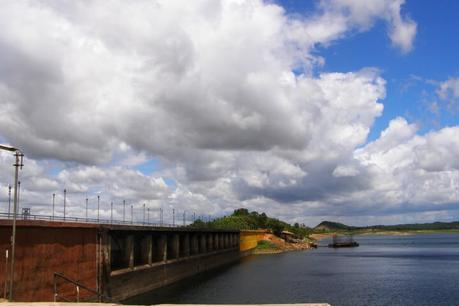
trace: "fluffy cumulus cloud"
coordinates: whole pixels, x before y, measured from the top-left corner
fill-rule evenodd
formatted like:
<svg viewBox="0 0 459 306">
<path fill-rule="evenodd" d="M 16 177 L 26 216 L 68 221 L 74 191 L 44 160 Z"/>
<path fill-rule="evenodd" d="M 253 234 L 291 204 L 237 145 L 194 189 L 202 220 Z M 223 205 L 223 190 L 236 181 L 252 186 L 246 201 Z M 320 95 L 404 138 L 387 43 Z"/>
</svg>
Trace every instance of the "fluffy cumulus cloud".
<svg viewBox="0 0 459 306">
<path fill-rule="evenodd" d="M 383 19 L 386 23 L 389 37 L 394 46 L 398 48 L 404 53 L 411 51 L 417 30 L 417 24 L 408 17 L 401 14 L 401 8 L 405 1 L 401 0 L 390 1 L 384 0 L 364 1 L 366 0 L 322 0 L 321 5 L 325 12 L 319 19 L 322 26 L 327 28 L 335 35 L 341 35 L 351 27 L 360 31 L 369 29 L 379 19 Z M 333 26 L 328 27 L 326 20 L 333 21 Z"/>
<path fill-rule="evenodd" d="M 440 193 L 452 187 L 458 166 L 451 157 L 458 151 L 452 135 L 457 132 L 454 126 L 419 137 L 415 127 L 401 118 L 395 119 L 377 141 L 367 144 L 367 136 L 376 118 L 382 114 L 386 83 L 376 68 L 368 68 L 344 73 L 320 72 L 323 59 L 316 50 L 353 33 L 366 31 L 379 21 L 386 22 L 388 39 L 404 53 L 412 50 L 417 24 L 402 12 L 403 1 L 362 1 L 326 0 L 317 2 L 315 9 L 305 16 L 290 16 L 276 3 L 260 1 L 63 1 L 38 1 L 5 1 L 0 12 L 0 138 L 23 149 L 27 157 L 22 177 L 21 200 L 36 212 L 49 214 L 53 192 L 61 214 L 64 188 L 68 190 L 69 211 L 72 215 L 85 216 L 85 197 L 90 199 L 90 213 L 94 216 L 95 198 L 101 196 L 102 217 L 110 217 L 110 202 L 114 202 L 116 219 L 122 217 L 124 200 L 135 208 L 136 218 L 143 218 L 142 204 L 146 203 L 158 219 L 160 207 L 170 215 L 173 208 L 181 219 L 181 213 L 217 216 L 242 206 L 274 214 L 288 220 L 312 223 L 331 215 L 347 218 L 390 216 L 409 209 L 421 213 L 444 209 L 458 199 L 454 192 Z M 11 180 L 10 172 L 1 170 L 0 200 L 7 202 L 7 185 Z M 12 156 L 1 153 L 1 169 L 11 169 Z M 154 161 L 155 167 L 145 172 L 145 165 Z"/>
</svg>

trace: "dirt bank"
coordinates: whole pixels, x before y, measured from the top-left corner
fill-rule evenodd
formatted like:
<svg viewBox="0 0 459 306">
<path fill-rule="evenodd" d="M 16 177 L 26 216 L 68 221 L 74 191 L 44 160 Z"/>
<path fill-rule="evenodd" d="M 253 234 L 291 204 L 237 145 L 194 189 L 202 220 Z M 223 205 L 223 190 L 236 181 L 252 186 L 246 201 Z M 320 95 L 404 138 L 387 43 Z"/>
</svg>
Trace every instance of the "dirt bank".
<svg viewBox="0 0 459 306">
<path fill-rule="evenodd" d="M 272 254 L 285 252 L 290 251 L 307 250 L 312 248 L 311 243 L 306 241 L 300 241 L 296 243 L 288 242 L 272 234 L 265 234 L 262 241 L 254 251 L 254 254 Z"/>
</svg>

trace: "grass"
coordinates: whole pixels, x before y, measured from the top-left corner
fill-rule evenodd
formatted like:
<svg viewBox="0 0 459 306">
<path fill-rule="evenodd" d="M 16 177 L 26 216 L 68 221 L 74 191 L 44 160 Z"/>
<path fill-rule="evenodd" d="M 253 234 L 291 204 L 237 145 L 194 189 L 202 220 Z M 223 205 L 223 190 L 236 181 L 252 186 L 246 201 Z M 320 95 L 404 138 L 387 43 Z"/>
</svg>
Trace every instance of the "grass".
<svg viewBox="0 0 459 306">
<path fill-rule="evenodd" d="M 257 249 L 262 250 L 274 249 L 278 249 L 278 247 L 274 244 L 269 241 L 265 240 L 260 240 L 257 245 Z"/>
</svg>

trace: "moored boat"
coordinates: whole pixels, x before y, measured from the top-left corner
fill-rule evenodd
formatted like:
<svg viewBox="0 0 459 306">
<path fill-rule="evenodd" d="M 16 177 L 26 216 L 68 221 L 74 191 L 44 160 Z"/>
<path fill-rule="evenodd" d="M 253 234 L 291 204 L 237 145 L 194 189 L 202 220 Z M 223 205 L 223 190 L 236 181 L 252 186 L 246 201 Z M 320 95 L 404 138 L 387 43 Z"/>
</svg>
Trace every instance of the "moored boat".
<svg viewBox="0 0 459 306">
<path fill-rule="evenodd" d="M 354 240 L 353 237 L 354 236 L 342 236 L 334 235 L 333 238 L 333 242 L 328 245 L 328 247 L 336 248 L 349 247 L 358 247 L 359 245 L 359 243 Z"/>
</svg>

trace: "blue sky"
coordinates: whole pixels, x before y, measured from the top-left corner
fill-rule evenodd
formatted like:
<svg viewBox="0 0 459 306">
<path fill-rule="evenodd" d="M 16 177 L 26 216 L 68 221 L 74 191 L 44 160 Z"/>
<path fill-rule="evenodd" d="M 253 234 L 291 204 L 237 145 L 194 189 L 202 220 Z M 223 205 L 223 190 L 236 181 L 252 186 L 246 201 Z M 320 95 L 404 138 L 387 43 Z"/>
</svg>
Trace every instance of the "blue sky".
<svg viewBox="0 0 459 306">
<path fill-rule="evenodd" d="M 382 21 L 377 21 L 374 27 L 365 32 L 355 32 L 348 34 L 346 39 L 341 39 L 325 47 L 319 47 L 317 53 L 325 58 L 325 65 L 319 69 L 325 72 L 342 72 L 359 70 L 364 67 L 375 67 L 381 70 L 381 75 L 387 82 L 383 116 L 377 118 L 368 140 L 373 140 L 379 137 L 380 132 L 388 126 L 389 121 L 398 116 L 406 117 L 410 122 L 419 124 L 421 134 L 444 126 L 455 125 L 459 123 L 459 117 L 457 113 L 451 113 L 442 108 L 437 116 L 428 110 L 428 104 L 438 100 L 435 91 L 438 84 L 432 84 L 431 81 L 440 83 L 451 77 L 459 75 L 458 55 L 459 51 L 459 41 L 458 37 L 459 21 L 457 14 L 459 10 L 459 1 L 435 1 L 406 1 L 401 11 L 417 22 L 417 31 L 414 47 L 409 53 L 403 54 L 393 47 L 387 35 L 387 25 Z M 287 1 L 278 1 L 290 14 L 309 14 L 316 6 L 316 1 Z"/>
</svg>

